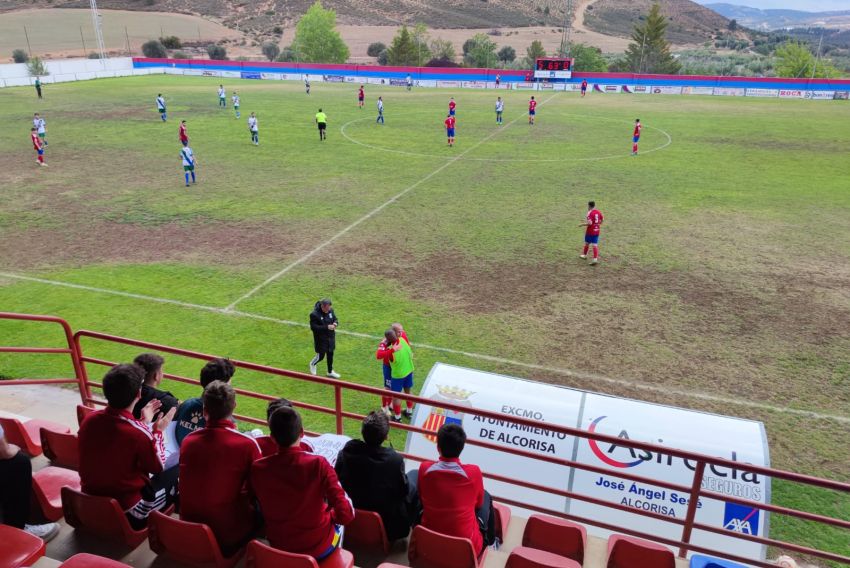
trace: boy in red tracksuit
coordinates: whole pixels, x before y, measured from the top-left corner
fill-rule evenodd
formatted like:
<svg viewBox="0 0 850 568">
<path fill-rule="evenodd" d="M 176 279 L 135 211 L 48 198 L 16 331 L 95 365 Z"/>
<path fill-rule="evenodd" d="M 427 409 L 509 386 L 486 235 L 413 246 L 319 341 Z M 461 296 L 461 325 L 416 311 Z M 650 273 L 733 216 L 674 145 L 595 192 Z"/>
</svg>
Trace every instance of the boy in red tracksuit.
<svg viewBox="0 0 850 568">
<path fill-rule="evenodd" d="M 205 388 L 202 398 L 205 426 L 187 435 L 180 449 L 180 462 L 179 489 L 182 520 L 206 524 L 211 528 L 225 556 L 234 553 L 252 537 L 254 530 L 254 512 L 246 490 L 252 464 L 262 457 L 260 447 L 254 438 L 237 430 L 232 415 L 236 407 L 235 391 L 229 383 L 222 381 L 214 381 Z"/>
<path fill-rule="evenodd" d="M 324 457 L 306 452 L 299 446 L 304 433 L 300 415 L 293 408 L 282 406 L 272 413 L 269 423 L 271 434 L 279 446 L 278 453 L 254 462 L 251 471 L 250 484 L 259 502 L 266 526 L 266 535 L 272 547 L 288 552 L 309 555 L 319 561 L 333 554 L 341 544 L 344 526 L 354 519 L 353 505 L 341 486 L 333 468 Z"/>
<path fill-rule="evenodd" d="M 162 405 L 159 400 L 153 399 L 142 410 L 142 420 L 136 420 L 131 413 L 140 395 L 145 372 L 136 365 L 120 364 L 109 370 L 103 378 L 103 391 L 108 403 L 106 409 L 94 413 L 85 419 L 79 431 L 80 478 L 82 491 L 91 495 L 115 498 L 119 502 L 131 525 L 138 530 L 145 526 L 150 511 L 166 509 L 176 498 L 178 467 L 163 469 L 165 457 L 163 433 L 175 414 L 175 407 L 156 421 L 151 421 Z"/>
<path fill-rule="evenodd" d="M 380 343 L 376 353 L 376 358 L 382 361 L 382 376 L 384 380 L 385 389 L 390 390 L 390 386 L 392 377 L 391 372 L 391 363 L 394 351 L 386 336 Z M 410 344 L 409 339 L 401 323 L 396 322 L 391 325 L 391 328 L 395 333 L 398 339 L 402 339 Z M 387 416 L 391 416 L 392 412 L 390 406 L 393 400 L 393 396 L 382 396 L 382 410 Z M 413 402 L 408 400 L 406 403 L 406 409 L 403 415 L 408 418 L 412 417 Z M 409 388 L 404 391 L 409 394 L 411 393 Z"/>
</svg>

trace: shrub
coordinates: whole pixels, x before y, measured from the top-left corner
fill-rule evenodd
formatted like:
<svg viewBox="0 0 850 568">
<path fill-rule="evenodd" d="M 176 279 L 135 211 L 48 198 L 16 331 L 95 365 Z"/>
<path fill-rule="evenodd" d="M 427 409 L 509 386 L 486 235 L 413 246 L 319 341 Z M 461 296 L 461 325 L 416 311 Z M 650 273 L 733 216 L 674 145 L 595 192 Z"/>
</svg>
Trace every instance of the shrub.
<svg viewBox="0 0 850 568">
<path fill-rule="evenodd" d="M 30 59 L 27 63 L 27 67 L 28 71 L 31 76 L 44 76 L 49 74 L 47 70 L 46 66 L 39 56 L 37 56 Z"/>
<path fill-rule="evenodd" d="M 182 46 L 181 40 L 176 36 L 168 36 L 160 38 L 161 44 L 167 49 L 180 49 Z"/>
<path fill-rule="evenodd" d="M 454 61 L 454 60 L 443 57 L 440 57 L 432 59 L 425 64 L 426 67 L 460 67 L 462 66 Z"/>
<path fill-rule="evenodd" d="M 163 58 L 167 57 L 167 52 L 165 48 L 161 42 L 157 40 L 151 40 L 142 44 L 142 51 L 145 57 L 152 58 Z"/>
<path fill-rule="evenodd" d="M 264 42 L 261 49 L 265 57 L 270 61 L 274 61 L 279 55 L 281 51 L 277 43 L 273 42 Z"/>
<path fill-rule="evenodd" d="M 88 59 L 100 59 L 100 54 L 96 52 L 90 52 L 87 56 Z"/>
<path fill-rule="evenodd" d="M 281 51 L 276 60 L 279 62 L 292 62 L 297 60 L 297 55 L 294 49 L 290 46 L 285 46 Z"/>
<path fill-rule="evenodd" d="M 191 59 L 192 57 L 188 54 L 184 52 L 180 51 L 175 51 L 172 55 L 173 58 L 178 59 Z"/>
<path fill-rule="evenodd" d="M 375 42 L 368 45 L 367 54 L 371 57 L 378 57 L 382 51 L 386 50 L 387 46 L 381 42 Z"/>
<path fill-rule="evenodd" d="M 272 33 L 276 34 L 277 35 L 282 35 L 284 31 L 282 27 L 278 25 L 279 26 L 274 26 L 272 29 Z"/>
<path fill-rule="evenodd" d="M 382 51 L 381 51 L 379 55 L 377 57 L 377 61 L 379 65 L 387 65 L 388 63 L 388 58 L 389 54 L 387 49 L 386 49 Z"/>
<path fill-rule="evenodd" d="M 210 59 L 215 60 L 223 60 L 227 59 L 225 47 L 213 44 L 212 44 L 207 47 L 207 52 Z"/>
<path fill-rule="evenodd" d="M 15 63 L 25 63 L 29 60 L 29 56 L 25 50 L 19 49 L 15 49 L 12 53 L 12 58 Z"/>
</svg>

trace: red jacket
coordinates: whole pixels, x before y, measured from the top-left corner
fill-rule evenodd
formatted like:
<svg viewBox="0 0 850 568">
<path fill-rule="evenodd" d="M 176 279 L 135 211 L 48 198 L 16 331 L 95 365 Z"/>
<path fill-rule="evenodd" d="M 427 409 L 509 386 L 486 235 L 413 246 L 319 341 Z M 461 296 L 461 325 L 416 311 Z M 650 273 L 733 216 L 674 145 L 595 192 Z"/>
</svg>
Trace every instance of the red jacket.
<svg viewBox="0 0 850 568">
<path fill-rule="evenodd" d="M 266 525 L 266 535 L 272 547 L 289 552 L 318 556 L 330 548 L 334 535 L 334 524 L 345 525 L 354 519 L 353 505 L 339 483 L 336 473 L 324 457 L 304 452 L 302 448 L 281 448 L 277 454 L 261 459 L 253 464 L 251 471 L 251 486 L 259 501 Z"/>
<path fill-rule="evenodd" d="M 185 439 L 180 450 L 179 490 L 181 507 L 181 518 L 187 521 L 208 524 L 223 548 L 239 545 L 253 528 L 253 512 L 248 500 L 246 488 L 253 462 L 261 458 L 260 446 L 253 438 L 238 431 L 231 420 L 209 421 L 205 427 L 189 434 Z"/>
<path fill-rule="evenodd" d="M 480 469 L 475 465 L 463 465 L 458 458 L 450 459 L 440 458 L 438 462 L 428 461 L 421 463 L 419 470 L 419 492 L 423 509 L 422 526 L 446 535 L 471 539 L 476 554 L 483 549 L 483 538 L 479 528 L 475 510 L 483 505 L 484 494 L 483 479 Z"/>
<path fill-rule="evenodd" d="M 124 510 L 129 510 L 141 500 L 141 490 L 149 481 L 150 475 L 159 473 L 163 470 L 162 435 L 159 431 L 151 432 L 147 425 L 137 420 L 127 411 L 108 407 L 87 417 L 79 430 L 80 479 L 82 491 L 91 495 L 111 497 L 117 499 Z"/>
<path fill-rule="evenodd" d="M 391 346 L 388 346 L 386 339 L 381 341 L 376 352 L 376 359 L 383 361 L 383 365 L 389 366 L 394 357 L 393 358 L 394 351 Z M 410 343 L 406 333 L 403 331 L 400 337 L 409 343 Z"/>
</svg>

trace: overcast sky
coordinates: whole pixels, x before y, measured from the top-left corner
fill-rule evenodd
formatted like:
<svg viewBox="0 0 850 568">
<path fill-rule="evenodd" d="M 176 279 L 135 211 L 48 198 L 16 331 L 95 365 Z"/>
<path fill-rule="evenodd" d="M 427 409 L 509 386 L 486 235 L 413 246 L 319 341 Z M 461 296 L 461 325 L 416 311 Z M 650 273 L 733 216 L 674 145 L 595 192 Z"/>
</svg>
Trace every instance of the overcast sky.
<svg viewBox="0 0 850 568">
<path fill-rule="evenodd" d="M 799 10 L 808 11 L 850 10 L 850 0 L 696 0 L 702 4 L 715 3 L 722 2 L 747 6 L 764 9 L 775 8 L 795 9 Z"/>
</svg>

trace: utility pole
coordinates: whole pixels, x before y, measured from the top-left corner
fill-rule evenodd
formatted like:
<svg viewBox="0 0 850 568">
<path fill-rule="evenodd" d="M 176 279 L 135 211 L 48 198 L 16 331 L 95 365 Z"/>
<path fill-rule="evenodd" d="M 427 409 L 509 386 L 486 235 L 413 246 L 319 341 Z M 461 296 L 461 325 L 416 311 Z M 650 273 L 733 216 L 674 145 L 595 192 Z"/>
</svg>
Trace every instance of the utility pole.
<svg viewBox="0 0 850 568">
<path fill-rule="evenodd" d="M 30 43 L 26 26 L 24 26 L 24 31 L 27 45 L 28 51 L 30 58 L 32 58 L 32 53 Z"/>
<path fill-rule="evenodd" d="M 88 53 L 85 42 L 82 25 L 81 27 L 80 25 L 80 31 L 81 39 L 83 50 L 83 57 L 87 57 Z"/>
<path fill-rule="evenodd" d="M 95 32 L 95 35 L 98 51 L 102 65 L 105 69 L 106 64 L 105 57 L 105 49 L 101 26 L 100 16 L 98 12 L 96 0 L 90 0 L 90 4 L 92 15 L 92 19 Z"/>
<path fill-rule="evenodd" d="M 822 45 L 824 34 L 823 30 L 819 41 L 818 48 L 816 56 L 813 67 L 811 79 L 812 81 L 815 77 L 817 67 L 821 52 Z"/>
<path fill-rule="evenodd" d="M 128 30 L 126 25 L 125 27 L 125 35 L 127 50 L 127 56 L 130 57 L 132 56 L 130 40 L 129 39 Z"/>
<path fill-rule="evenodd" d="M 569 57 L 571 49 L 571 32 L 573 16 L 573 0 L 565 0 L 565 24 L 563 30 L 561 44 L 565 52 L 560 54 L 565 57 Z"/>
<path fill-rule="evenodd" d="M 644 32 L 641 44 L 641 50 L 639 63 L 638 74 L 643 73 L 643 65 L 644 51 L 646 36 L 646 30 L 644 30 Z"/>
</svg>

